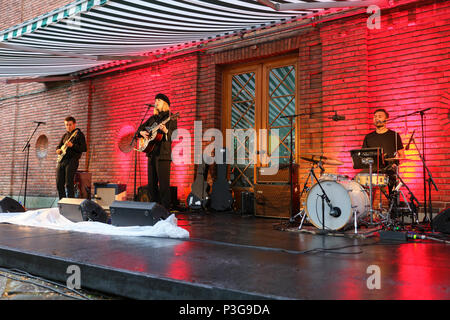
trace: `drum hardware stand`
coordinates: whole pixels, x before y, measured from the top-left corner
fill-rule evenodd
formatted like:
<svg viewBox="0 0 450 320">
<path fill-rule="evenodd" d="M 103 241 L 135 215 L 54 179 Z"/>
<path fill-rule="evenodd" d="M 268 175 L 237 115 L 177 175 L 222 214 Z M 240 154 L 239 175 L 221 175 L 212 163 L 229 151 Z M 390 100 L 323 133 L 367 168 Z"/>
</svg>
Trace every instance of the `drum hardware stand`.
<svg viewBox="0 0 450 320">
<path fill-rule="evenodd" d="M 414 195 L 410 189 L 399 175 L 396 176 L 399 178 L 400 182 L 394 190 L 394 193 L 392 198 L 392 202 L 390 206 L 388 214 L 392 212 L 392 209 L 394 205 L 394 202 L 398 200 L 399 195 L 400 193 L 402 197 L 407 206 L 407 208 L 410 215 L 411 213 L 412 224 L 418 224 L 418 215 L 417 208 L 420 207 L 420 203 L 416 197 Z M 407 201 L 406 197 L 401 189 L 402 185 L 406 187 L 408 191 L 410 196 L 410 200 L 411 204 Z M 404 226 L 404 215 L 402 212 L 402 223 Z"/>
<path fill-rule="evenodd" d="M 301 209 L 296 215 L 289 219 L 292 224 L 298 216 L 301 216 L 301 222 L 298 228 L 298 230 L 301 230 L 303 224 L 306 216 L 306 213 L 304 209 Z M 299 197 L 300 201 L 302 199 L 303 193 L 309 189 L 307 185 L 311 175 L 310 171 L 306 176 L 306 180 L 305 182 L 302 190 Z M 313 168 L 314 166 L 314 162 L 310 170 L 314 170 Z"/>
<path fill-rule="evenodd" d="M 374 162 L 372 158 L 364 158 L 361 160 L 363 164 L 368 164 L 369 166 L 369 191 L 370 201 L 369 199 L 370 205 L 369 213 L 370 217 L 370 223 L 372 226 L 373 222 L 373 206 L 372 202 L 373 200 L 373 196 L 372 189 L 373 191 L 372 176 L 372 170 L 373 162 Z"/>
</svg>

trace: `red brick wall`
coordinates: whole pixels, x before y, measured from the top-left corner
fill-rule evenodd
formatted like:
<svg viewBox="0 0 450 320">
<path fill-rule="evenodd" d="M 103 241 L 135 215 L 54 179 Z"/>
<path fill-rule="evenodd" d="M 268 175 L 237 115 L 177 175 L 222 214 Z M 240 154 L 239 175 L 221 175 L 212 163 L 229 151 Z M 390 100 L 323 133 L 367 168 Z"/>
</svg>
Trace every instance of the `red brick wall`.
<svg viewBox="0 0 450 320">
<path fill-rule="evenodd" d="M 47 121 L 47 125 L 40 128 L 32 142 L 29 187 L 29 195 L 56 195 L 54 180 L 55 155 L 54 148 L 63 132 L 63 118 L 70 113 L 77 118 L 79 125 L 88 136 L 89 151 L 79 167 L 93 172 L 93 180 L 127 183 L 129 196 L 133 191 L 134 163 L 133 152 L 122 152 L 125 143 L 145 112 L 144 103 L 152 103 L 155 94 L 161 91 L 167 93 L 171 99 L 173 111 L 182 113 L 177 125 L 193 133 L 193 120 L 202 120 L 203 130 L 221 127 L 222 99 L 221 69 L 225 66 L 296 52 L 298 56 L 298 112 L 326 112 L 299 119 L 299 154 L 321 153 L 341 159 L 345 165 L 337 167 L 327 167 L 327 171 L 353 176 L 356 172 L 352 167 L 349 150 L 361 147 L 364 135 L 372 130 L 372 112 L 378 107 L 388 108 L 392 118 L 430 107 L 426 115 L 426 159 L 440 192 L 433 191 L 433 206 L 437 211 L 450 206 L 450 160 L 447 152 L 450 142 L 446 133 L 450 129 L 449 40 L 450 27 L 448 2 L 435 0 L 418 2 L 406 6 L 383 10 L 380 30 L 369 30 L 366 25 L 368 15 L 363 14 L 315 25 L 285 39 L 277 35 L 256 46 L 239 47 L 234 45 L 224 49 L 189 55 L 132 71 L 126 70 L 72 84 L 55 84 L 49 87 L 39 84 L 2 85 L 0 92 L 1 127 L 0 150 L 2 157 L 0 183 L 0 194 L 18 194 L 22 185 L 23 159 L 22 147 L 33 128 L 32 120 Z M 422 201 L 423 192 L 421 163 L 414 145 L 407 153 L 411 160 L 402 165 L 401 173 L 417 197 Z M 187 196 L 195 171 L 195 165 L 173 166 L 172 185 L 178 185 L 179 197 L 183 199 Z M 420 116 L 416 115 L 388 124 L 393 129 L 399 131 L 405 144 L 413 131 L 421 151 Z M 41 133 L 49 137 L 49 155 L 41 161 L 36 158 L 35 141 Z M 137 186 L 147 184 L 145 156 L 139 154 Z M 335 122 L 328 118 L 335 110 L 347 120 Z M 310 164 L 300 160 L 302 178 Z"/>
</svg>

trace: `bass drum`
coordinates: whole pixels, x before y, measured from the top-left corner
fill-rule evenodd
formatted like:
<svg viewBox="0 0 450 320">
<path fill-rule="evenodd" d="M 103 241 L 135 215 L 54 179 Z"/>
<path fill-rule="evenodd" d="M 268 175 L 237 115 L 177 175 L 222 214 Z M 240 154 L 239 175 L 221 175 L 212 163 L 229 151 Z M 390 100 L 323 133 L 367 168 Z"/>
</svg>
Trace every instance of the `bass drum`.
<svg viewBox="0 0 450 320">
<path fill-rule="evenodd" d="M 369 197 L 366 191 L 361 185 L 354 181 L 349 180 L 339 181 L 321 181 L 320 183 L 334 208 L 339 208 L 340 216 L 333 216 L 330 214 L 331 210 L 324 198 L 324 213 L 325 221 L 324 225 L 326 230 L 338 230 L 353 222 L 354 211 L 356 211 L 357 219 L 365 216 L 368 212 L 370 208 L 370 202 Z M 323 191 L 317 183 L 308 191 L 306 205 L 306 212 L 310 222 L 317 228 L 322 229 L 322 199 Z"/>
</svg>

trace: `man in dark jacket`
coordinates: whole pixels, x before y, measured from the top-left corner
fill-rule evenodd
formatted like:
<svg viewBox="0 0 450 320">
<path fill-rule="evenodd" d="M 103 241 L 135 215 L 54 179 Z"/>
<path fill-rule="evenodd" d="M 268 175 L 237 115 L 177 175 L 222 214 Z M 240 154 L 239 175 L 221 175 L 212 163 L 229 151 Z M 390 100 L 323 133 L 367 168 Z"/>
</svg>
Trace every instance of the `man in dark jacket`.
<svg viewBox="0 0 450 320">
<path fill-rule="evenodd" d="M 149 197 L 151 201 L 159 203 L 164 206 L 167 210 L 170 210 L 170 181 L 172 142 L 172 132 L 177 129 L 177 119 L 171 119 L 164 124 L 159 125 L 158 133 L 162 134 L 162 139 L 154 144 L 154 148 L 145 155 L 148 157 L 148 185 Z M 170 111 L 170 99 L 165 95 L 160 93 L 156 95 L 154 113 L 146 122 L 142 124 L 138 131 L 141 138 L 149 139 L 149 133 L 144 128 L 151 126 L 155 123 L 160 123 L 167 119 L 172 115 Z"/>
<path fill-rule="evenodd" d="M 66 197 L 66 192 L 65 188 L 67 188 L 67 197 L 71 198 L 75 198 L 74 182 L 74 178 L 79 165 L 79 160 L 82 155 L 82 153 L 87 151 L 85 136 L 80 129 L 76 128 L 76 119 L 69 115 L 64 121 L 66 132 L 62 137 L 56 149 L 56 152 L 58 156 L 58 161 L 56 171 L 56 182 L 59 198 L 60 199 Z"/>
</svg>

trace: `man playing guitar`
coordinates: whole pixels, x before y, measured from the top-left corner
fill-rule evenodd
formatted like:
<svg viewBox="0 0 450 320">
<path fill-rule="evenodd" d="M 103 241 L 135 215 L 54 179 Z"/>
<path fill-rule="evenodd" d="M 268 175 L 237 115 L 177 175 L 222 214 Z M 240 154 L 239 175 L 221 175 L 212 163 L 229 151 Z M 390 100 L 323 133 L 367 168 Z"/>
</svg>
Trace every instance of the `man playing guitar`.
<svg viewBox="0 0 450 320">
<path fill-rule="evenodd" d="M 162 122 L 172 115 L 170 111 L 170 99 L 165 95 L 160 93 L 155 96 L 155 103 L 154 114 L 138 128 L 139 138 L 149 139 L 149 132 L 144 129 L 156 123 L 161 123 L 158 130 L 163 134 L 162 138 L 146 155 L 148 158 L 148 185 L 149 197 L 151 201 L 159 203 L 164 206 L 167 210 L 170 210 L 170 179 L 171 155 L 172 149 L 171 144 L 173 131 L 177 129 L 177 120 L 172 118 L 163 125 Z"/>
<path fill-rule="evenodd" d="M 87 147 L 85 137 L 81 130 L 76 127 L 76 120 L 71 116 L 65 118 L 64 123 L 66 129 L 66 133 L 62 137 L 56 149 L 56 153 L 58 157 L 56 172 L 56 182 L 59 198 L 60 199 L 66 197 L 66 187 L 67 189 L 67 197 L 71 198 L 75 198 L 74 178 L 79 165 L 79 160 L 81 157 L 83 152 L 87 152 Z"/>
</svg>

